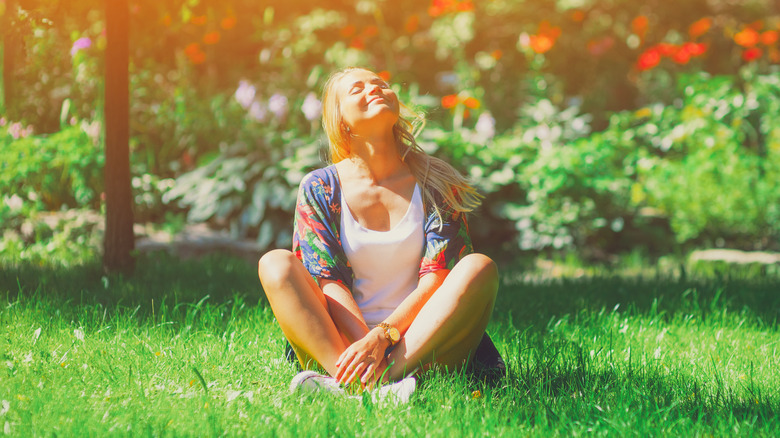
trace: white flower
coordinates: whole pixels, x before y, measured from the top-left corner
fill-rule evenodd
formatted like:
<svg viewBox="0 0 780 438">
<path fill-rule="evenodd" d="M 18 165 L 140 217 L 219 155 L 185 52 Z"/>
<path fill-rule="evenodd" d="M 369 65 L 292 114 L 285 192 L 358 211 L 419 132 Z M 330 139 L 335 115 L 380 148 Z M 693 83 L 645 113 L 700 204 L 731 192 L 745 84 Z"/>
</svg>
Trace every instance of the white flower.
<svg viewBox="0 0 780 438">
<path fill-rule="evenodd" d="M 475 130 L 478 136 L 482 139 L 486 141 L 492 139 L 495 135 L 495 120 L 489 112 L 483 112 L 479 117 L 477 121 L 475 126 Z"/>
<path fill-rule="evenodd" d="M 12 196 L 5 198 L 5 204 L 13 211 L 19 210 L 22 208 L 24 200 L 19 196 L 17 194 L 13 194 Z"/>
<path fill-rule="evenodd" d="M 301 107 L 302 112 L 307 120 L 312 121 L 319 119 L 322 113 L 322 104 L 320 100 L 316 97 L 315 93 L 309 92 L 306 96 L 303 103 Z"/>
<path fill-rule="evenodd" d="M 254 101 L 249 108 L 249 113 L 250 117 L 256 121 L 260 122 L 265 121 L 267 117 L 268 109 L 265 105 L 257 101 Z"/>
<path fill-rule="evenodd" d="M 253 101 L 256 93 L 255 87 L 245 80 L 241 80 L 237 89 L 235 93 L 235 97 L 239 104 L 245 109 L 249 108 Z"/>
<path fill-rule="evenodd" d="M 268 102 L 268 108 L 278 119 L 282 119 L 286 116 L 288 109 L 288 101 L 287 97 L 281 94 L 277 93 L 272 95 Z"/>
</svg>

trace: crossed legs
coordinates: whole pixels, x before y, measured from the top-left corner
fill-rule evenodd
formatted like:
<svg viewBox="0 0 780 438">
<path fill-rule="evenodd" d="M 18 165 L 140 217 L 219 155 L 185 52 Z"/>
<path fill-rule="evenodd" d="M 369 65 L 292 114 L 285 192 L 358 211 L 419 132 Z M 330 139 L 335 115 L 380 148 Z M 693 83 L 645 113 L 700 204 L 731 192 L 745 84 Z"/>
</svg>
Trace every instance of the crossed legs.
<svg viewBox="0 0 780 438">
<path fill-rule="evenodd" d="M 402 339 L 390 355 L 388 377 L 392 380 L 397 380 L 420 366 L 434 361 L 455 370 L 463 365 L 476 348 L 490 319 L 498 287 L 498 271 L 493 261 L 482 254 L 472 254 L 463 258 L 452 270 L 441 285 L 422 308 Z M 326 299 L 322 291 L 293 253 L 286 250 L 274 250 L 265 254 L 259 261 L 258 272 L 265 293 L 283 332 L 295 350 L 304 368 L 308 368 L 313 360 L 319 363 L 330 375 L 335 376 L 337 372 L 335 364 L 339 356 L 349 345 L 345 335 L 340 333 L 329 313 Z"/>
</svg>

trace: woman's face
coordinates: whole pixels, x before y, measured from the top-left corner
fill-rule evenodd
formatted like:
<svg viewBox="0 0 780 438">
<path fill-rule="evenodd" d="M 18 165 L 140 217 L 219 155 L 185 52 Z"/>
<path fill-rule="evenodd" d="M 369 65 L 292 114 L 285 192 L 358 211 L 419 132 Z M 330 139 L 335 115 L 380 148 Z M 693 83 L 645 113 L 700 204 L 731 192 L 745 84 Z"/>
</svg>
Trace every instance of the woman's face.
<svg viewBox="0 0 780 438">
<path fill-rule="evenodd" d="M 399 102 L 396 95 L 386 82 L 374 73 L 366 70 L 355 70 L 347 73 L 338 83 L 338 99 L 342 122 L 349 128 L 352 133 L 357 134 L 368 129 L 379 127 L 391 128 L 399 118 Z"/>
</svg>

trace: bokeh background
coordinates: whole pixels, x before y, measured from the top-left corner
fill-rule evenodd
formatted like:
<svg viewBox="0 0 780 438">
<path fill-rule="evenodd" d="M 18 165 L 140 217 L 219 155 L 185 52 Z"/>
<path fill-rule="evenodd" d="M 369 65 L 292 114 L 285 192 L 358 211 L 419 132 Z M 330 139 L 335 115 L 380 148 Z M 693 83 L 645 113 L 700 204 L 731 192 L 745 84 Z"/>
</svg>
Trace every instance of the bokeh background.
<svg viewBox="0 0 780 438">
<path fill-rule="evenodd" d="M 780 250 L 780 5 L 774 0 L 484 0 L 368 0 L 354 1 L 252 0 L 130 0 L 130 155 L 135 222 L 174 233 L 191 223 L 205 223 L 238 239 L 253 239 L 260 248 L 289 247 L 296 187 L 305 172 L 322 164 L 327 143 L 319 123 L 321 86 L 332 70 L 353 65 L 370 67 L 391 82 L 404 100 L 427 117 L 419 141 L 427 151 L 448 160 L 473 180 L 487 199 L 470 221 L 477 250 L 496 255 L 574 254 L 587 261 L 608 261 L 625 254 L 657 257 L 713 247 L 754 250 Z M 106 1 L 99 0 L 0 0 L 3 67 L 0 135 L 0 251 L 23 260 L 44 260 L 53 253 L 71 254 L 75 259 L 99 251 L 104 196 L 103 109 Z"/>
</svg>

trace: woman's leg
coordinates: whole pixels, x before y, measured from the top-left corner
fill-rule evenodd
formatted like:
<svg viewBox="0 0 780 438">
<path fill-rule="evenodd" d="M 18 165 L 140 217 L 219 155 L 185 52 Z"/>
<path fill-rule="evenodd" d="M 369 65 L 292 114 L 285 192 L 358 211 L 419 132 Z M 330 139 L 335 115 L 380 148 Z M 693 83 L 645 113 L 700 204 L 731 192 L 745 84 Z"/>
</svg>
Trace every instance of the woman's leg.
<svg viewBox="0 0 780 438">
<path fill-rule="evenodd" d="M 451 370 L 461 367 L 467 359 L 473 359 L 473 354 L 483 335 L 490 318 L 495 300 L 499 282 L 496 264 L 489 257 L 479 254 L 472 254 L 463 258 L 452 270 L 441 285 L 423 307 L 407 331 L 403 338 L 389 356 L 388 363 L 394 362 L 388 373 L 389 380 L 396 380 L 413 371 L 421 364 L 435 362 L 446 366 Z"/>
<path fill-rule="evenodd" d="M 339 356 L 348 346 L 338 330 L 329 313 L 326 299 L 322 291 L 302 264 L 291 251 L 278 249 L 268 252 L 258 262 L 258 274 L 267 298 L 284 334 L 293 347 L 304 369 L 309 368 L 310 360 L 316 360 L 330 375 L 335 376 L 337 371 L 335 364 Z"/>
</svg>

